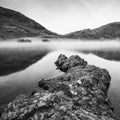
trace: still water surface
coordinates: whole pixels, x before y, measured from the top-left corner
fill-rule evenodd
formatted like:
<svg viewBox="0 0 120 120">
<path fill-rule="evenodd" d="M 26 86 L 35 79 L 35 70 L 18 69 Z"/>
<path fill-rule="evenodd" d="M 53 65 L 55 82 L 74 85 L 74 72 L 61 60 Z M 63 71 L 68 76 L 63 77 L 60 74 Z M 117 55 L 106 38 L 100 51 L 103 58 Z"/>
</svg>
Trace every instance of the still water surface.
<svg viewBox="0 0 120 120">
<path fill-rule="evenodd" d="M 9 49 L 12 47 L 19 48 L 17 47 L 24 49 L 22 48 L 27 48 L 31 49 L 35 47 L 36 48 L 49 49 L 49 51 L 47 55 L 45 56 L 40 60 L 34 64 L 30 66 L 24 70 L 19 72 L 4 76 L 0 77 L 0 102 L 1 104 L 9 102 L 17 96 L 21 94 L 30 94 L 37 86 L 38 81 L 39 81 L 44 78 L 45 79 L 55 77 L 63 73 L 58 70 L 56 70 L 56 67 L 54 63 L 56 61 L 59 54 L 64 54 L 69 57 L 71 55 L 78 55 L 88 61 L 88 64 L 92 64 L 98 66 L 102 68 L 106 68 L 109 72 L 112 78 L 111 83 L 111 85 L 109 91 L 109 97 L 114 105 L 116 113 L 119 114 L 120 110 L 120 71 L 120 62 L 118 61 L 112 61 L 104 59 L 92 54 L 84 54 L 77 51 L 79 50 L 88 49 L 86 50 L 93 49 L 99 49 L 103 50 L 103 49 L 107 50 L 111 49 L 115 50 L 116 49 L 120 49 L 120 43 L 112 41 L 113 42 L 67 42 L 61 41 L 63 42 L 51 42 L 45 43 L 39 42 L 35 42 L 31 44 L 28 43 L 28 44 L 21 43 L 19 44 L 15 42 L 11 43 L 2 43 L 0 44 L 0 48 L 4 48 Z"/>
</svg>

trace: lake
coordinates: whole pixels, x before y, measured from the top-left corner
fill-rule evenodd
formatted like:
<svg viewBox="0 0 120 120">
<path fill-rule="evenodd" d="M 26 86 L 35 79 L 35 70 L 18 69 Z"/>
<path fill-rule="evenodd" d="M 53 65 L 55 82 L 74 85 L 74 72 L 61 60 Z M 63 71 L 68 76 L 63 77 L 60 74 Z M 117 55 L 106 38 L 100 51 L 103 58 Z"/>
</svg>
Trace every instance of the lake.
<svg viewBox="0 0 120 120">
<path fill-rule="evenodd" d="M 92 41 L 66 41 L 62 40 L 56 41 L 55 40 L 48 42 L 42 42 L 37 40 L 39 39 L 33 39 L 33 43 L 18 43 L 14 41 L 5 42 L 1 42 L 0 45 L 0 57 L 1 59 L 4 54 L 9 54 L 10 58 L 15 58 L 8 64 L 12 64 L 16 62 L 15 60 L 18 60 L 18 58 L 23 60 L 32 53 L 32 56 L 37 53 L 37 56 L 41 56 L 36 58 L 36 61 L 28 63 L 30 64 L 28 65 L 23 68 L 16 70 L 16 72 L 12 71 L 13 72 L 9 71 L 9 75 L 4 75 L 0 77 L 0 105 L 6 104 L 7 103 L 14 99 L 19 95 L 22 94 L 30 95 L 31 92 L 36 89 L 40 89 L 37 86 L 38 82 L 42 79 L 52 78 L 57 76 L 63 73 L 58 70 L 56 70 L 56 67 L 54 63 L 56 61 L 59 54 L 64 54 L 69 57 L 71 55 L 78 55 L 88 61 L 88 64 L 92 64 L 98 66 L 102 68 L 106 68 L 109 72 L 112 78 L 111 83 L 111 85 L 109 91 L 109 97 L 115 107 L 115 111 L 117 115 L 119 115 L 120 109 L 120 80 L 120 72 L 119 74 L 120 68 L 120 56 L 119 58 L 120 52 L 120 42 L 118 41 L 101 41 L 103 42 L 97 41 L 98 42 Z M 106 58 L 106 54 L 102 54 L 101 58 L 100 56 L 99 58 L 99 54 L 93 54 L 94 52 L 93 51 L 101 52 L 102 50 L 102 53 L 109 53 L 111 54 L 107 54 L 107 59 L 104 58 Z M 23 57 L 19 56 L 21 53 L 21 55 L 25 54 Z M 33 59 L 30 55 L 29 60 Z M 15 55 L 19 57 L 16 59 Z M 86 53 L 84 52 L 87 51 Z"/>
</svg>

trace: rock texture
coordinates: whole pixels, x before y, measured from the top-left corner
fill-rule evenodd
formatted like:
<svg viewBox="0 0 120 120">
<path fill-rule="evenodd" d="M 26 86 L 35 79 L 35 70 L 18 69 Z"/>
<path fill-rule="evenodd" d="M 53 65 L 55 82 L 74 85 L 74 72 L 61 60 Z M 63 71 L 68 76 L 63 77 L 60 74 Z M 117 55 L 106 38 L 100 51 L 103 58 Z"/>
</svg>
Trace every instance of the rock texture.
<svg viewBox="0 0 120 120">
<path fill-rule="evenodd" d="M 110 85 L 110 81 L 111 79 L 109 74 L 107 70 L 106 69 L 102 69 L 93 65 L 88 65 L 87 62 L 78 56 L 72 56 L 68 58 L 64 55 L 60 55 L 55 63 L 58 69 L 65 72 L 66 73 L 56 78 L 44 80 L 44 79 L 39 82 L 38 85 L 40 87 L 40 91 L 38 92 L 33 92 L 30 97 L 24 96 L 20 96 L 18 97 L 10 103 L 9 103 L 2 114 L 1 119 L 2 120 L 114 120 L 113 107 L 107 97 L 107 93 Z"/>
</svg>

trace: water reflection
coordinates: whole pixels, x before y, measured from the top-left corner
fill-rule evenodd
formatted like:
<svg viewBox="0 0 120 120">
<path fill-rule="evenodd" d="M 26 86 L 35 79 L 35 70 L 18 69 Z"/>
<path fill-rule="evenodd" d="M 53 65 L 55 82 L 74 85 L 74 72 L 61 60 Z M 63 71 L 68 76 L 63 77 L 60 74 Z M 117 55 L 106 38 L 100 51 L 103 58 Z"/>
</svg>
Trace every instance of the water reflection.
<svg viewBox="0 0 120 120">
<path fill-rule="evenodd" d="M 112 78 L 111 85 L 109 91 L 109 96 L 115 106 L 115 110 L 118 115 L 119 115 L 120 101 L 120 84 L 119 80 L 120 76 L 119 72 L 120 70 L 120 62 L 114 61 L 106 60 L 90 53 L 88 54 L 86 54 L 78 52 L 76 51 L 88 50 L 92 49 L 93 50 L 114 50 L 115 52 L 116 48 L 118 51 L 120 48 L 120 43 L 118 42 L 94 42 L 94 45 L 93 42 L 72 42 L 72 41 L 68 43 L 68 42 L 61 41 L 63 42 L 51 42 L 47 43 L 37 42 L 37 41 L 31 44 L 19 44 L 15 42 L 8 44 L 0 44 L 0 49 L 7 48 L 5 47 L 13 48 L 17 48 L 23 49 L 23 48 L 40 50 L 41 49 L 45 50 L 46 49 L 49 51 L 47 55 L 37 62 L 24 70 L 13 74 L 1 77 L 0 78 L 0 105 L 3 104 L 7 103 L 13 99 L 20 94 L 30 94 L 37 86 L 38 81 L 44 78 L 46 79 L 55 77 L 63 73 L 58 70 L 56 70 L 56 66 L 54 64 L 55 60 L 56 61 L 59 54 L 64 54 L 69 57 L 71 55 L 78 55 L 88 61 L 89 64 L 91 64 L 104 68 L 108 69 Z"/>
<path fill-rule="evenodd" d="M 120 62 L 111 61 L 103 59 L 92 54 L 88 54 L 88 55 L 82 53 L 70 51 L 56 51 L 48 54 L 46 56 L 36 63 L 32 65 L 23 71 L 9 75 L 4 77 L 0 77 L 0 86 L 3 87 L 4 85 L 4 91 L 0 94 L 4 94 L 4 97 L 9 95 L 11 96 L 13 96 L 9 94 L 9 92 L 11 92 L 11 88 L 10 90 L 7 89 L 10 87 L 13 89 L 12 92 L 17 92 L 17 94 L 20 94 L 25 93 L 25 94 L 30 93 L 36 86 L 38 81 L 43 78 L 49 78 L 57 76 L 60 74 L 62 74 L 60 71 L 56 70 L 54 63 L 56 60 L 59 54 L 65 54 L 66 56 L 75 55 L 77 55 L 76 54 L 80 56 L 86 60 L 87 60 L 89 64 L 93 64 L 100 67 L 108 69 L 112 78 L 111 84 L 110 91 L 117 88 L 116 92 L 120 90 L 119 88 L 120 84 L 119 80 L 120 74 L 119 76 L 120 66 Z M 18 88 L 22 90 L 20 91 L 19 89 L 19 93 L 15 90 L 17 88 L 18 90 Z M 8 91 L 8 93 L 7 94 L 2 93 L 5 91 Z M 3 97 L 2 99 L 4 99 Z M 26 92 L 27 90 L 27 93 Z"/>
</svg>

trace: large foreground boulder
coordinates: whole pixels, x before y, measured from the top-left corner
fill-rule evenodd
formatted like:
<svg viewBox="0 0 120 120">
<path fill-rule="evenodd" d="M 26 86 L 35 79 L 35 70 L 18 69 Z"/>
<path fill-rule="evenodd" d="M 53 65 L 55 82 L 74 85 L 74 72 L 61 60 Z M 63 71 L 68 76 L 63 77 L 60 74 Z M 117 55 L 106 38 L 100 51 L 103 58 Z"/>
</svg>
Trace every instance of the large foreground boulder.
<svg viewBox="0 0 120 120">
<path fill-rule="evenodd" d="M 3 113 L 2 112 L 1 120 L 114 120 L 113 108 L 111 104 L 111 103 L 107 97 L 107 95 L 110 84 L 111 77 L 106 69 L 102 69 L 93 65 L 87 65 L 87 62 L 83 59 L 78 56 L 72 56 L 68 58 L 64 55 L 60 55 L 55 63 L 58 69 L 65 72 L 66 73 L 56 78 L 44 80 L 44 79 L 39 82 L 38 85 L 40 87 L 40 91 L 38 92 L 33 92 L 31 96 L 30 97 L 24 96 L 20 96 L 15 99 L 15 100 L 8 104 Z"/>
</svg>

